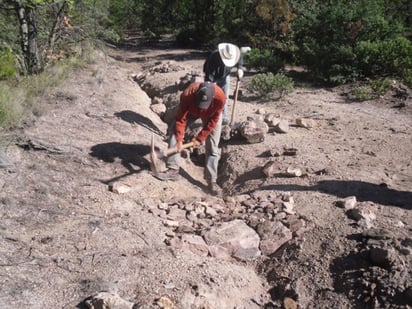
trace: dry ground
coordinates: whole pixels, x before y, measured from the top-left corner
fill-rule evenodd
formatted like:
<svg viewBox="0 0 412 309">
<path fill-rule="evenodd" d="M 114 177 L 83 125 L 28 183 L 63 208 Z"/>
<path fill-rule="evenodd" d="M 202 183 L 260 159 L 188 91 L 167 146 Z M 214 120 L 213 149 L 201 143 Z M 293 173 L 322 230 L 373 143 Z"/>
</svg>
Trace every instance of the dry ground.
<svg viewBox="0 0 412 309">
<path fill-rule="evenodd" d="M 305 223 L 305 228 L 271 257 L 264 256 L 249 262 L 218 260 L 168 246 L 165 241 L 173 231 L 150 211 L 163 201 L 199 199 L 224 204 L 222 200 L 210 196 L 204 191 L 203 168 L 197 161 L 184 160 L 181 179 L 177 182 L 162 182 L 151 176 L 149 163 L 150 139 L 154 132 L 157 146 L 164 149 L 167 125 L 151 108 L 151 99 L 135 80 L 138 75 L 151 76 L 163 96 L 177 94 L 176 86 L 186 74 L 200 74 L 205 53 L 195 50 L 184 50 L 163 43 L 109 51 L 97 56 L 97 61 L 70 77 L 65 84 L 43 99 L 49 110 L 32 125 L 15 131 L 2 133 L 0 167 L 0 308 L 82 308 L 84 299 L 101 291 L 108 291 L 143 308 L 158 308 L 157 299 L 167 296 L 177 308 L 293 308 L 297 305 L 301 308 L 409 308 L 411 304 L 412 214 L 412 107 L 411 96 L 401 99 L 391 94 L 373 101 L 355 102 L 348 99 L 345 88 L 316 88 L 297 80 L 295 91 L 280 100 L 259 101 L 243 87 L 251 77 L 251 71 L 242 82 L 235 120 L 240 122 L 257 113 L 273 113 L 290 122 L 287 134 L 268 133 L 263 143 L 248 144 L 241 139 L 223 142 L 219 181 L 228 196 L 288 191 L 293 196 L 296 216 Z M 376 218 L 357 221 L 335 203 L 349 196 L 355 196 L 359 206 L 368 209 Z M 268 161 L 272 161 L 280 172 L 291 166 L 301 168 L 305 174 L 300 177 L 284 177 L 279 173 L 267 178 L 261 169 Z M 296 156 L 272 156 L 267 153 L 283 147 L 298 149 Z M 315 119 L 317 126 L 309 129 L 294 125 L 296 118 Z M 370 260 L 371 247 L 382 249 L 382 264 Z M 169 63 L 176 69 L 171 72 L 150 72 L 150 68 Z M 116 186 L 129 189 L 125 194 L 113 192 Z"/>
</svg>

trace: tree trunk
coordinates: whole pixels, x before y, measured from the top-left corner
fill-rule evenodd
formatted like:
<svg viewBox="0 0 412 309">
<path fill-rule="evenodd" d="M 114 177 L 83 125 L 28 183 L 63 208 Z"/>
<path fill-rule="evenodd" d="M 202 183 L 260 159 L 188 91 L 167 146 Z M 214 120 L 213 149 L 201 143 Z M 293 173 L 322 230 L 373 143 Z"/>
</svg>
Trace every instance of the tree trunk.
<svg viewBox="0 0 412 309">
<path fill-rule="evenodd" d="M 40 63 L 39 59 L 39 55 L 37 47 L 37 32 L 35 14 L 35 9 L 31 6 L 25 5 L 24 1 L 16 1 L 15 4 L 20 26 L 21 44 L 22 51 L 24 56 L 25 64 L 25 68 L 29 74 L 35 74 L 39 72 L 39 67 Z"/>
</svg>

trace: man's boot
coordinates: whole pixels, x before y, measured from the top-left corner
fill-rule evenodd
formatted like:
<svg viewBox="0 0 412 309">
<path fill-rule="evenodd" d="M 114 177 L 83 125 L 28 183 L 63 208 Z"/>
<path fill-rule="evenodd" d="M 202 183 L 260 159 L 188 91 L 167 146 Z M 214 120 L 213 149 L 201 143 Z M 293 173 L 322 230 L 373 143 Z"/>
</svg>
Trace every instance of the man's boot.
<svg viewBox="0 0 412 309">
<path fill-rule="evenodd" d="M 217 196 L 221 196 L 223 192 L 222 188 L 215 182 L 209 181 L 208 185 L 208 189 L 211 194 Z"/>
<path fill-rule="evenodd" d="M 158 179 L 163 180 L 169 180 L 173 181 L 178 180 L 179 176 L 179 170 L 177 169 L 172 169 L 170 168 L 166 170 L 166 171 L 158 173 L 156 176 Z"/>
</svg>

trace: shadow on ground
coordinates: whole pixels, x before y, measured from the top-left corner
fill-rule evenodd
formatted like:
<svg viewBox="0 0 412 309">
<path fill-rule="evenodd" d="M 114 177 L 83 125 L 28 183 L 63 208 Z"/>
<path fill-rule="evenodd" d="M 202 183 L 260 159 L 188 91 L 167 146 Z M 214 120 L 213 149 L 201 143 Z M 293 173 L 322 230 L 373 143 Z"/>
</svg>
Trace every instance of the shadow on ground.
<svg viewBox="0 0 412 309">
<path fill-rule="evenodd" d="M 123 110 L 125 111 L 118 112 L 114 114 L 117 117 L 129 123 L 133 124 L 137 124 L 160 136 L 164 136 L 164 133 L 148 118 L 137 113 L 133 111 L 127 110 Z"/>
<path fill-rule="evenodd" d="M 261 190 L 271 190 L 294 191 L 317 191 L 334 195 L 340 198 L 345 198 L 349 196 L 356 196 L 357 200 L 361 202 L 370 201 L 379 204 L 390 206 L 397 206 L 408 210 L 412 210 L 412 192 L 404 191 L 399 191 L 388 188 L 386 185 L 380 185 L 361 181 L 351 180 L 344 181 L 340 180 L 327 180 L 318 182 L 315 186 L 285 185 L 271 185 L 260 187 Z"/>
<path fill-rule="evenodd" d="M 150 147 L 146 145 L 123 144 L 116 142 L 110 142 L 112 143 L 107 143 L 95 145 L 91 149 L 90 155 L 103 161 L 108 163 L 112 163 L 119 160 L 122 165 L 130 171 L 136 171 L 133 165 L 137 166 L 141 169 L 146 169 L 150 168 L 150 163 L 147 159 L 143 158 L 150 153 Z"/>
</svg>

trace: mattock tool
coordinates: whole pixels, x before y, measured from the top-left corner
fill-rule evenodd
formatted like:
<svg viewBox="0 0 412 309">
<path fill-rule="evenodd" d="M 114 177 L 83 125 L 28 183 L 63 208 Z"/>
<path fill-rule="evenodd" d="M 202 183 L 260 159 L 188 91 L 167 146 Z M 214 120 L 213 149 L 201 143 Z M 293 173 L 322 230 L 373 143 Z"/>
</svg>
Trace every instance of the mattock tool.
<svg viewBox="0 0 412 309">
<path fill-rule="evenodd" d="M 152 134 L 150 159 L 152 175 L 157 176 L 159 172 L 159 161 L 169 156 L 178 152 L 177 148 L 175 147 L 169 148 L 162 152 L 163 151 L 158 151 L 155 149 L 154 140 L 154 134 Z M 194 146 L 194 142 L 190 142 L 182 145 L 182 150 L 185 149 L 190 148 Z"/>
</svg>

